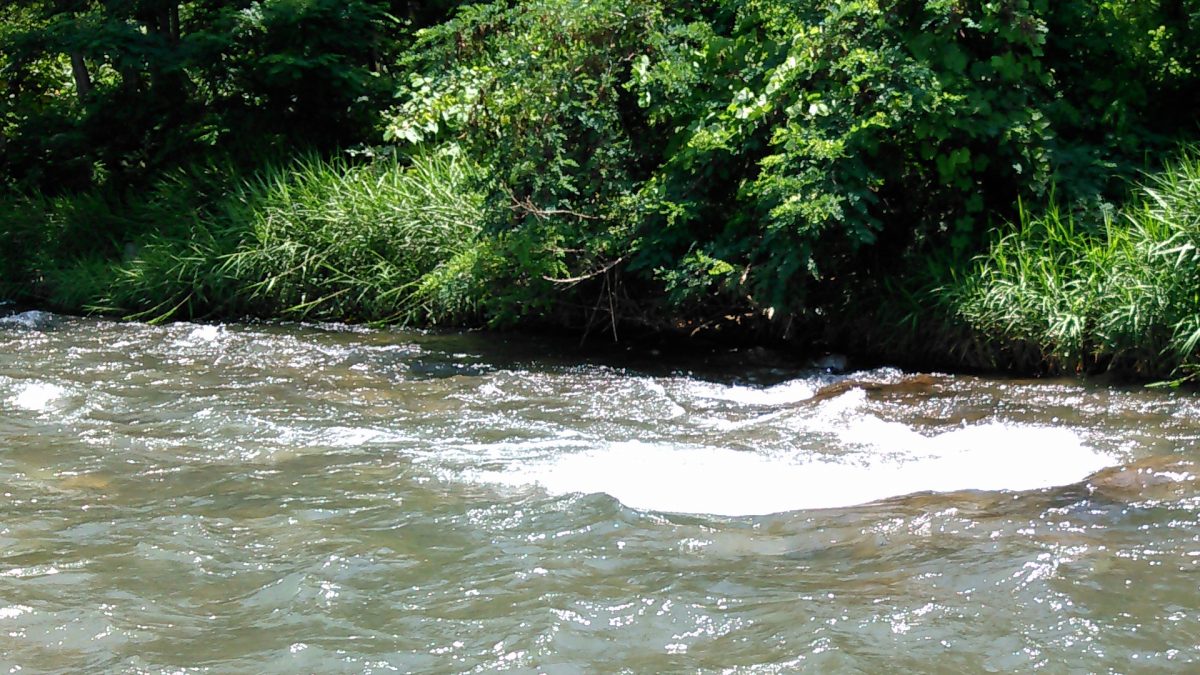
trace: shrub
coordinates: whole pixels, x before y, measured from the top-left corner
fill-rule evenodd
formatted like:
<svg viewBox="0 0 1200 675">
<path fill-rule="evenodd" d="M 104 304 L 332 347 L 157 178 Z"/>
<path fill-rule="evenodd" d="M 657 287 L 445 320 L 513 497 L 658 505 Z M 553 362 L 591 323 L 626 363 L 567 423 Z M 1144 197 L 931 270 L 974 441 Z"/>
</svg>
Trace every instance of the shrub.
<svg viewBox="0 0 1200 675">
<path fill-rule="evenodd" d="M 1193 17 L 1164 3 L 1022 0 L 1000 2 L 767 0 L 666 3 L 659 0 L 527 0 L 468 7 L 443 24 L 423 31 L 402 66 L 409 73 L 387 133 L 403 147 L 453 139 L 484 167 L 487 227 L 493 232 L 539 232 L 541 255 L 553 258 L 566 277 L 608 278 L 596 273 L 618 262 L 638 296 L 669 299 L 677 311 L 775 307 L 779 318 L 810 308 L 850 276 L 894 274 L 935 248 L 968 255 L 986 243 L 991 225 L 1012 216 L 1016 196 L 1043 201 L 1054 183 L 1069 202 L 1097 203 L 1159 138 L 1190 130 L 1192 114 L 1164 115 L 1157 96 L 1195 97 Z M 539 271 L 524 273 L 531 301 L 547 291 Z"/>
</svg>

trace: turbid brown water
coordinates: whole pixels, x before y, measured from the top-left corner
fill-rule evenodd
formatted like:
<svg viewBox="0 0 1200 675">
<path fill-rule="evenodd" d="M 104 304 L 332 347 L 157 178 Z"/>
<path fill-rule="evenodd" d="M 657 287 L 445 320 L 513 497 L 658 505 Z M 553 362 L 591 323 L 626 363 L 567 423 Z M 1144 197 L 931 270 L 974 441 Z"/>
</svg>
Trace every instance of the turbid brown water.
<svg viewBox="0 0 1200 675">
<path fill-rule="evenodd" d="M 0 319 L 0 663 L 4 672 L 645 672 L 666 671 L 963 672 L 996 671 L 1195 672 L 1200 666 L 1200 401 L 1193 394 L 876 370 L 840 375 L 767 367 L 714 366 L 650 357 L 600 360 L 530 339 L 307 327 L 122 324 L 27 313 Z"/>
</svg>

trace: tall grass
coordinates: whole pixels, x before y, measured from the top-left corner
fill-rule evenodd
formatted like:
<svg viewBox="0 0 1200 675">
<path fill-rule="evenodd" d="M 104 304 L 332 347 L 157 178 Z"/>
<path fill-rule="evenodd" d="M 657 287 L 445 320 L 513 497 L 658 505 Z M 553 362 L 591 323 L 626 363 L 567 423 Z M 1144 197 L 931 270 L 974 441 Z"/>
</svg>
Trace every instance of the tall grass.
<svg viewBox="0 0 1200 675">
<path fill-rule="evenodd" d="M 272 169 L 241 185 L 228 202 L 226 220 L 250 225 L 236 249 L 221 258 L 220 271 L 241 289 L 244 303 L 252 313 L 304 318 L 334 318 L 342 320 L 419 320 L 421 306 L 413 298 L 423 279 L 470 246 L 478 233 L 481 210 L 480 197 L 471 189 L 474 176 L 468 164 L 454 155 L 440 154 L 419 158 L 410 166 L 402 166 L 394 160 L 382 160 L 364 165 L 351 165 L 343 161 L 302 160 L 284 170 Z"/>
<path fill-rule="evenodd" d="M 408 301 L 423 277 L 465 249 L 479 232 L 480 200 L 469 187 L 471 177 L 467 164 L 449 155 L 426 157 L 405 168 L 392 161 L 380 161 L 353 167 L 342 161 L 300 161 L 286 171 L 267 171 L 242 186 L 230 202 L 233 220 L 253 223 L 238 248 L 222 259 L 221 270 L 248 290 L 247 300 L 258 310 L 298 318 L 316 317 L 383 321 L 406 317 L 414 307 Z"/>
<path fill-rule="evenodd" d="M 1005 349 L 1031 348 L 1044 369 L 1052 372 L 1113 371 L 1154 378 L 1191 378 L 1200 373 L 1200 154 L 1189 149 L 1159 173 L 1148 176 L 1119 213 L 1074 217 L 1053 206 L 1035 216 L 1022 208 L 1018 230 L 995 241 L 968 274 L 944 290 L 944 299 L 971 328 Z"/>
<path fill-rule="evenodd" d="M 460 283 L 477 238 L 481 209 L 473 168 L 453 153 L 437 152 L 406 162 L 390 158 L 363 163 L 307 157 L 288 164 L 270 166 L 243 180 L 222 165 L 209 165 L 166 176 L 153 190 L 120 203 L 96 192 L 55 199 L 11 198 L 0 218 L 0 237 L 13 244 L 0 259 L 5 280 L 20 280 L 0 289 L 69 311 L 90 311 L 153 321 L 192 317 L 249 316 L 358 321 L 454 321 L 474 312 L 477 303 L 463 294 L 478 292 L 478 286 Z"/>
<path fill-rule="evenodd" d="M 117 198 L 100 190 L 81 194 L 48 198 L 41 195 L 5 195 L 0 202 L 0 294 L 9 298 L 31 298 L 57 305 L 59 276 L 72 276 L 68 269 L 78 264 L 94 269 L 96 260 L 111 259 L 119 254 L 121 247 L 114 233 L 121 230 L 137 231 L 139 227 L 137 214 L 124 214 Z M 78 285 L 67 290 L 64 301 L 89 295 L 89 289 L 95 290 L 89 282 L 86 288 Z"/>
</svg>

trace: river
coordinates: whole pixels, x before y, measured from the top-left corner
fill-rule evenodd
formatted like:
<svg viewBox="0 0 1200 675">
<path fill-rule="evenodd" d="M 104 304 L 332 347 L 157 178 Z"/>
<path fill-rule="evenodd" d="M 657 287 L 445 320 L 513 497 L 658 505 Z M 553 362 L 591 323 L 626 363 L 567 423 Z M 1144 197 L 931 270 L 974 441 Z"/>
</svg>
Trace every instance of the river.
<svg viewBox="0 0 1200 675">
<path fill-rule="evenodd" d="M 119 323 L 27 312 L 0 319 L 0 663 L 3 672 L 383 673 L 388 672 L 968 672 L 989 671 L 1196 672 L 1200 649 L 1200 399 L 1189 393 L 1055 381 L 1021 381 L 877 369 L 836 375 L 729 353 L 705 359 L 668 354 L 587 356 L 549 339 L 314 326 Z"/>
</svg>

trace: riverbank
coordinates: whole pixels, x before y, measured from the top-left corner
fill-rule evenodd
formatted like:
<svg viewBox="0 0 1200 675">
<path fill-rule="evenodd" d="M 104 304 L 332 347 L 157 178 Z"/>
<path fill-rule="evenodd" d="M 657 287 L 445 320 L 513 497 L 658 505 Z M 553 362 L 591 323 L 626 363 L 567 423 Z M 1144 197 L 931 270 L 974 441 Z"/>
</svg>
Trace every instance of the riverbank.
<svg viewBox="0 0 1200 675">
<path fill-rule="evenodd" d="M 216 168 L 179 174 L 125 203 L 95 192 L 43 200 L 7 200 L 0 233 L 9 244 L 0 258 L 6 296 L 35 307 L 148 321 L 261 319 L 545 330 L 574 334 L 582 341 L 662 346 L 687 343 L 772 347 L 807 357 L 825 352 L 852 353 L 859 362 L 1026 375 L 1098 374 L 1143 381 L 1193 378 L 1200 358 L 1200 158 L 1186 150 L 1162 171 L 1146 177 L 1121 207 L 1069 213 L 1052 204 L 1039 212 L 1022 207 L 1016 225 L 1000 229 L 985 253 L 972 259 L 933 253 L 900 274 L 876 278 L 865 273 L 823 286 L 803 312 L 784 313 L 751 304 L 672 303 L 667 289 L 620 265 L 572 279 L 553 278 L 538 257 L 514 249 L 511 239 L 484 230 L 482 201 L 471 185 L 475 170 L 463 158 L 446 154 L 358 163 L 304 159 L 241 180 Z M 114 238 L 97 241 L 97 230 Z"/>
<path fill-rule="evenodd" d="M 457 2 L 409 4 L 401 22 L 386 3 L 281 5 L 260 16 L 189 1 L 175 4 L 185 22 L 115 4 L 83 20 L 72 7 L 1 8 L 0 70 L 13 73 L 0 135 L 0 294 L 42 307 L 149 321 L 246 318 L 564 331 L 587 343 L 701 340 L 781 347 L 797 353 L 852 352 L 894 363 L 1032 374 L 1107 374 L 1144 381 L 1193 379 L 1199 361 L 1196 153 L 1178 148 L 1194 139 L 1200 100 L 1200 34 L 1174 5 L 1075 0 L 1058 3 L 831 3 L 824 0 L 696 3 L 530 0 L 458 7 Z M 122 41 L 74 33 L 91 20 Z"/>
</svg>

